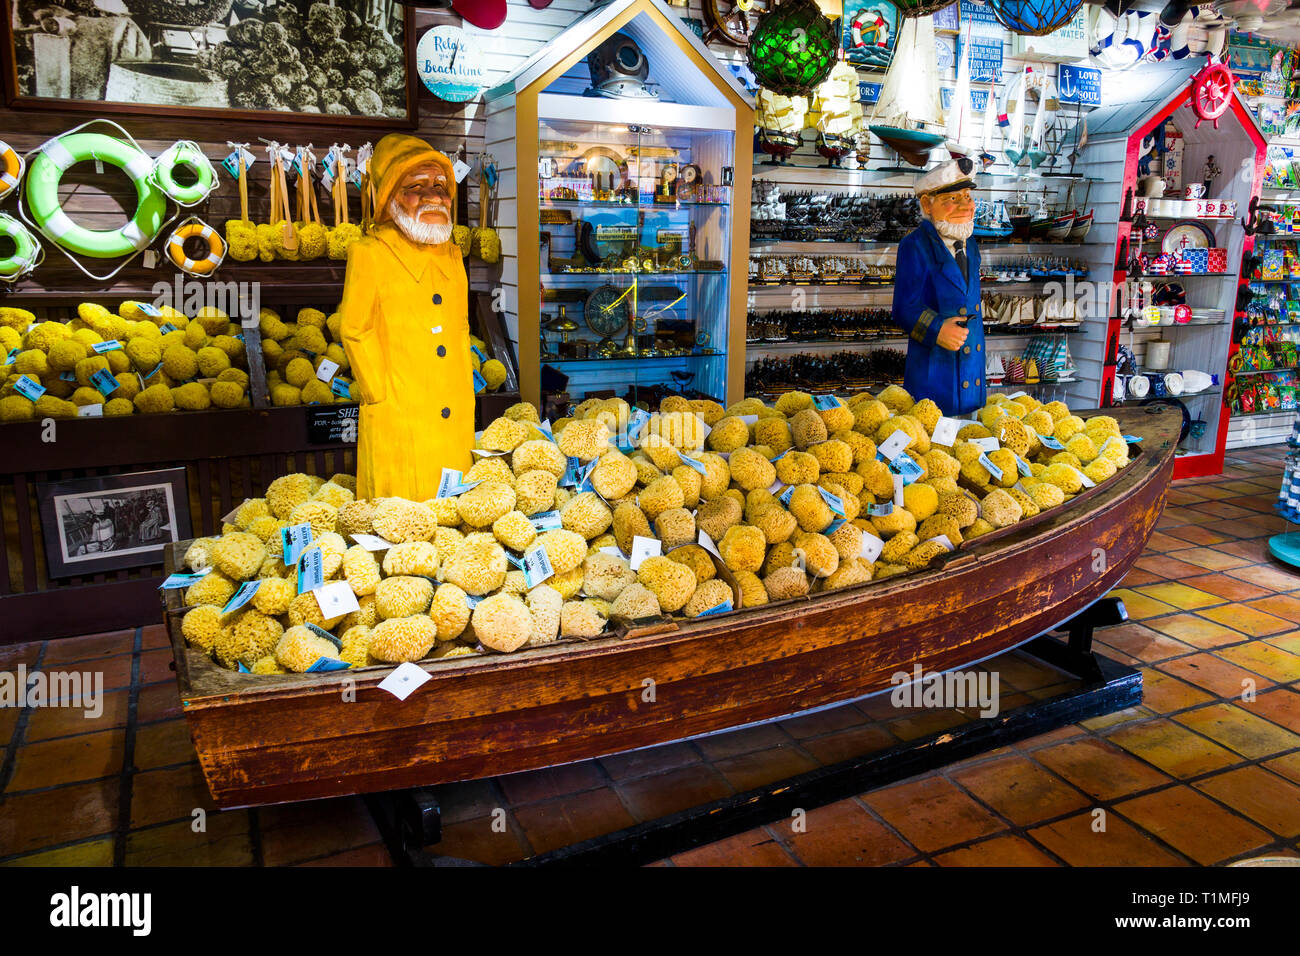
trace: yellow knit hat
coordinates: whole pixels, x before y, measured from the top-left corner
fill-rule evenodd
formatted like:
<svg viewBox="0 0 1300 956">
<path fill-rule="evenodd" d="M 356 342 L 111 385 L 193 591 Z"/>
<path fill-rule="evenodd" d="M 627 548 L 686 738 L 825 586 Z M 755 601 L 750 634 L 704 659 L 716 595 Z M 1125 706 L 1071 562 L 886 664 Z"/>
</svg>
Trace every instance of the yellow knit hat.
<svg viewBox="0 0 1300 956">
<path fill-rule="evenodd" d="M 439 164 L 444 170 L 453 209 L 456 198 L 456 183 L 451 161 L 443 154 L 418 137 L 400 133 L 390 133 L 381 138 L 376 145 L 369 164 L 369 174 L 376 187 L 376 199 L 373 219 L 377 223 L 389 220 L 388 205 L 393 195 L 404 177 L 415 168 L 431 162 Z"/>
</svg>

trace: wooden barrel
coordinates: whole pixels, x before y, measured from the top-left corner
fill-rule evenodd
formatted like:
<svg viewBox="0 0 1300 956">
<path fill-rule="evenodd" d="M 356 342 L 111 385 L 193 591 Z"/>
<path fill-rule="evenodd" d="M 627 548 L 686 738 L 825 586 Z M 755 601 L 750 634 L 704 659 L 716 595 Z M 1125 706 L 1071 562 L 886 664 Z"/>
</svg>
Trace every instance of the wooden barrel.
<svg viewBox="0 0 1300 956">
<path fill-rule="evenodd" d="M 120 102 L 183 106 L 223 108 L 228 107 L 227 82 L 217 75 L 188 65 L 156 61 L 119 62 L 111 65 L 104 99 L 109 102 Z"/>
</svg>

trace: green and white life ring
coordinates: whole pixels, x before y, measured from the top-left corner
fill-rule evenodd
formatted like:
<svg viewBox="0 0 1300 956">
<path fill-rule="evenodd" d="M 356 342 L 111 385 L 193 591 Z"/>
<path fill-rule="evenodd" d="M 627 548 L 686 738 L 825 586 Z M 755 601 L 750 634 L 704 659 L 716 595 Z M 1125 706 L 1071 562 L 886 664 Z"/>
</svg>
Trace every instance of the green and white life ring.
<svg viewBox="0 0 1300 956">
<path fill-rule="evenodd" d="M 23 174 L 25 166 L 23 158 L 10 146 L 0 139 L 0 200 L 8 195 L 18 184 Z"/>
<path fill-rule="evenodd" d="M 189 207 L 203 201 L 217 187 L 217 177 L 215 169 L 197 144 L 191 141 L 178 141 L 160 155 L 154 165 L 153 179 L 165 195 L 179 205 Z M 175 169 L 182 166 L 187 167 L 194 174 L 196 181 L 189 186 L 178 183 L 175 178 Z"/>
<path fill-rule="evenodd" d="M 31 272 L 43 260 L 43 250 L 36 238 L 23 223 L 5 214 L 0 214 L 0 239 L 9 239 L 14 245 L 15 249 L 13 253 L 0 259 L 0 281 L 14 282 Z"/>
<path fill-rule="evenodd" d="M 75 131 L 47 141 L 34 153 L 26 178 L 25 198 L 32 221 L 50 240 L 65 250 L 92 258 L 104 259 L 132 256 L 149 244 L 159 233 L 164 223 L 167 198 L 152 180 L 154 161 L 132 143 L 103 134 Z M 74 223 L 59 205 L 58 190 L 63 173 L 77 162 L 98 160 L 122 169 L 132 181 L 137 193 L 137 208 L 126 224 L 115 230 L 91 230 Z"/>
</svg>

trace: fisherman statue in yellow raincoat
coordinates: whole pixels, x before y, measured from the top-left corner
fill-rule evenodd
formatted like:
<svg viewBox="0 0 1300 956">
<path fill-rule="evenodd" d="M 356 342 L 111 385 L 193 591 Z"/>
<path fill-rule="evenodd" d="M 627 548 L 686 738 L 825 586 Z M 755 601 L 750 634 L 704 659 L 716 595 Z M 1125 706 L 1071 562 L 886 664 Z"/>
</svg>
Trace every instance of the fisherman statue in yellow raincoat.
<svg viewBox="0 0 1300 956">
<path fill-rule="evenodd" d="M 468 323 L 468 283 L 460 251 L 452 240 L 452 213 L 456 184 L 451 161 L 422 140 L 405 134 L 388 134 L 378 142 L 368 169 L 376 191 L 374 231 L 350 247 L 342 303 L 342 340 L 361 395 L 357 458 L 357 498 L 399 497 L 421 502 L 436 496 L 442 468 L 469 469 L 474 438 L 475 395 Z"/>
</svg>

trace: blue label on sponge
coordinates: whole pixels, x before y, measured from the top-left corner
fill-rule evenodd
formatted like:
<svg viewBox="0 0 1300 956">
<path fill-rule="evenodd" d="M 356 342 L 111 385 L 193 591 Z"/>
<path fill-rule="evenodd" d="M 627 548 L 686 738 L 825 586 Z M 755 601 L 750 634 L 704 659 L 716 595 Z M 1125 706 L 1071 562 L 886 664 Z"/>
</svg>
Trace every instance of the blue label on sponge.
<svg viewBox="0 0 1300 956">
<path fill-rule="evenodd" d="M 233 612 L 246 604 L 253 597 L 260 586 L 262 580 L 249 581 L 242 584 L 223 608 L 221 612 L 223 616 Z"/>
<path fill-rule="evenodd" d="M 1019 473 L 1022 477 L 1032 477 L 1032 470 L 1029 464 L 1022 459 L 1017 454 L 1016 459 L 1017 468 Z"/>
<path fill-rule="evenodd" d="M 122 349 L 122 345 L 119 340 L 114 339 L 91 344 L 92 350 L 97 354 L 102 354 L 112 351 Z"/>
<path fill-rule="evenodd" d="M 4 365 L 12 365 L 20 351 L 20 348 L 16 347 L 10 349 L 6 355 Z"/>
<path fill-rule="evenodd" d="M 287 566 L 291 566 L 297 563 L 300 556 L 312 541 L 312 532 L 310 523 L 301 523 L 293 526 L 281 529 L 281 534 L 283 550 L 283 563 Z"/>
<path fill-rule="evenodd" d="M 989 459 L 987 453 L 981 453 L 978 460 L 981 465 L 987 469 L 992 477 L 997 481 L 1001 481 L 1003 476 L 1003 471 L 994 463 Z"/>
<path fill-rule="evenodd" d="M 307 673 L 336 671 L 348 669 L 352 666 L 347 662 L 332 658 L 320 657 L 307 669 Z"/>
<path fill-rule="evenodd" d="M 115 379 L 111 372 L 105 369 L 98 369 L 90 379 L 91 383 L 103 396 L 107 397 L 115 390 L 120 387 L 120 383 Z"/>
<path fill-rule="evenodd" d="M 330 642 L 337 648 L 341 650 L 341 640 L 330 632 L 310 622 L 304 622 L 304 624 L 313 634 Z"/>
<path fill-rule="evenodd" d="M 159 587 L 159 589 L 175 589 L 186 588 L 209 574 L 211 569 L 201 571 L 192 573 L 174 573 L 168 576 Z"/>
<path fill-rule="evenodd" d="M 239 673 L 251 673 L 248 667 L 241 662 L 237 662 L 237 669 Z"/>
<path fill-rule="evenodd" d="M 688 454 L 681 453 L 680 457 L 683 463 L 699 472 L 702 475 L 707 475 L 707 469 L 704 463 Z"/>
<path fill-rule="evenodd" d="M 828 491 L 824 488 L 818 487 L 819 493 L 825 502 L 835 514 L 844 517 L 845 513 L 843 500 L 838 496 Z"/>
<path fill-rule="evenodd" d="M 909 485 L 920 479 L 925 472 L 912 458 L 905 453 L 900 453 L 889 463 L 890 469 L 902 477 L 904 485 Z"/>
<path fill-rule="evenodd" d="M 59 374 L 59 380 L 70 382 L 75 382 L 76 378 L 74 373 L 70 371 L 66 371 Z"/>
<path fill-rule="evenodd" d="M 473 370 L 473 384 L 475 393 L 482 392 L 486 387 L 486 382 L 482 375 L 477 370 Z"/>
<path fill-rule="evenodd" d="M 1126 443 L 1130 444 L 1134 444 L 1139 443 L 1143 440 L 1140 436 L 1128 435 L 1122 435 L 1123 439 Z"/>
<path fill-rule="evenodd" d="M 14 385 L 14 390 L 19 394 L 35 403 L 47 390 L 40 384 L 25 376 L 21 376 Z"/>
<path fill-rule="evenodd" d="M 337 396 L 347 399 L 352 399 L 351 388 L 351 383 L 336 376 L 331 381 L 331 390 Z"/>
<path fill-rule="evenodd" d="M 794 486 L 788 486 L 779 497 L 782 504 L 788 508 L 794 489 Z"/>
<path fill-rule="evenodd" d="M 1064 445 L 1050 436 L 1041 436 L 1040 441 L 1044 446 L 1056 450 L 1064 450 Z"/>
<path fill-rule="evenodd" d="M 831 535 L 843 525 L 847 522 L 844 518 L 836 518 L 831 523 L 822 533 L 827 536 Z"/>
<path fill-rule="evenodd" d="M 732 600 L 728 599 L 715 606 L 700 612 L 697 616 L 697 618 L 720 614 L 729 612 L 734 609 Z"/>
<path fill-rule="evenodd" d="M 814 397 L 814 407 L 819 410 L 827 410 L 833 408 L 839 407 L 841 403 L 839 399 L 833 395 L 822 395 Z"/>
<path fill-rule="evenodd" d="M 486 362 L 488 359 L 487 355 L 476 345 L 471 344 L 471 351 L 479 358 L 480 362 Z"/>
<path fill-rule="evenodd" d="M 868 505 L 867 512 L 869 516 L 887 516 L 891 515 L 894 507 L 892 502 L 883 502 L 885 503 Z"/>
<path fill-rule="evenodd" d="M 306 551 L 301 555 L 298 564 L 298 594 L 304 594 L 321 587 L 324 581 L 323 574 L 323 554 L 318 546 Z"/>
</svg>

